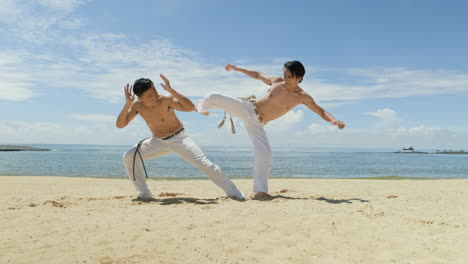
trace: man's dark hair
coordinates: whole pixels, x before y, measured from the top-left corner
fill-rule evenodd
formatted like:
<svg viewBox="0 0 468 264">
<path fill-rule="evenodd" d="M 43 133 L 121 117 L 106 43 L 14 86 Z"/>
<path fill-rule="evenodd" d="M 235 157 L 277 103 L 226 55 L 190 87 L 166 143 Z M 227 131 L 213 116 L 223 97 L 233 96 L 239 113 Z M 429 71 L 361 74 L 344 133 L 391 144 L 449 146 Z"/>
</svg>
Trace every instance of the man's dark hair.
<svg viewBox="0 0 468 264">
<path fill-rule="evenodd" d="M 135 81 L 133 85 L 133 93 L 139 97 L 141 97 L 145 91 L 149 89 L 152 85 L 153 87 L 153 83 L 150 79 L 144 78 L 140 78 Z"/>
<path fill-rule="evenodd" d="M 292 74 L 293 76 L 298 77 L 303 77 L 305 74 L 305 69 L 301 62 L 295 60 L 293 61 L 289 61 L 284 64 L 284 67 L 289 70 Z M 301 79 L 300 83 L 302 81 Z"/>
</svg>

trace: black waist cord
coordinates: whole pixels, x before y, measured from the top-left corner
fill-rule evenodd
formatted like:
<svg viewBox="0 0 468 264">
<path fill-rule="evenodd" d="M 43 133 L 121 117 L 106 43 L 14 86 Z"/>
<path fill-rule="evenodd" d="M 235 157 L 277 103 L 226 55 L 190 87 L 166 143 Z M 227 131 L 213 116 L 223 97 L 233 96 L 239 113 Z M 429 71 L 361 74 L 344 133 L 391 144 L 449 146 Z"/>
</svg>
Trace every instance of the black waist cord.
<svg viewBox="0 0 468 264">
<path fill-rule="evenodd" d="M 142 140 L 137 144 L 137 147 L 134 154 L 133 161 L 133 178 L 134 182 L 136 180 L 135 173 L 135 166 L 136 154 L 138 153 L 142 163 L 144 170 L 146 178 L 148 178 L 148 177 L 145 165 L 141 154 L 139 150 L 144 140 L 149 139 L 147 138 L 146 138 Z"/>
</svg>

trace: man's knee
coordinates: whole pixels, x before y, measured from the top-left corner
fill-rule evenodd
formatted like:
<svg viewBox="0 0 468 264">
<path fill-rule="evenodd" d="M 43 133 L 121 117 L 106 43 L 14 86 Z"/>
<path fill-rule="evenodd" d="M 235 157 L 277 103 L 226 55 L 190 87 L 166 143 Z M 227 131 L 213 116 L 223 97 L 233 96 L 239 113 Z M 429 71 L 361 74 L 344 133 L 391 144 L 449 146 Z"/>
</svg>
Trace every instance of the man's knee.
<svg viewBox="0 0 468 264">
<path fill-rule="evenodd" d="M 220 169 L 217 165 L 213 163 L 212 163 L 206 156 L 199 159 L 197 159 L 197 167 L 201 170 L 207 173 L 209 172 L 213 172 L 220 171 Z"/>
<path fill-rule="evenodd" d="M 213 166 L 216 166 L 207 158 L 205 157 L 207 156 L 202 156 L 204 157 L 200 157 L 196 159 L 196 164 L 197 162 L 198 167 L 205 168 L 213 168 Z"/>
<path fill-rule="evenodd" d="M 207 102 L 211 103 L 216 102 L 220 100 L 222 100 L 223 96 L 221 94 L 215 93 L 210 93 L 205 99 L 204 101 Z"/>
<path fill-rule="evenodd" d="M 133 148 L 123 154 L 123 158 L 124 162 L 128 162 L 133 161 L 135 154 L 136 148 Z"/>
</svg>

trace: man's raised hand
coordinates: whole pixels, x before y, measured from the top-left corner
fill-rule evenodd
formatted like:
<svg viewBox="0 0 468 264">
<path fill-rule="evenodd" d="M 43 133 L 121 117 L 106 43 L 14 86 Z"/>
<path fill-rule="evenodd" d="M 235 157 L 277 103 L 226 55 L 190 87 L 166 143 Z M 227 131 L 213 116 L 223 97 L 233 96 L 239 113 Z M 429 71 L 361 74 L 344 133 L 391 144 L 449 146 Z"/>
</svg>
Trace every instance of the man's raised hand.
<svg viewBox="0 0 468 264">
<path fill-rule="evenodd" d="M 160 77 L 163 79 L 164 83 L 165 84 L 161 83 L 160 83 L 164 90 L 169 91 L 169 93 L 172 88 L 170 85 L 170 83 L 168 79 L 162 74 L 160 74 Z"/>
<path fill-rule="evenodd" d="M 133 102 L 135 98 L 133 94 L 132 96 L 132 85 L 128 84 L 127 83 L 124 87 L 124 91 L 126 99 L 126 104 L 129 104 Z"/>
<path fill-rule="evenodd" d="M 227 71 L 236 70 L 237 68 L 237 67 L 231 64 L 227 64 L 225 67 L 225 68 Z"/>
<path fill-rule="evenodd" d="M 339 129 L 343 129 L 345 127 L 345 123 L 339 120 L 336 120 L 332 122 L 332 125 L 334 125 L 338 126 Z"/>
</svg>

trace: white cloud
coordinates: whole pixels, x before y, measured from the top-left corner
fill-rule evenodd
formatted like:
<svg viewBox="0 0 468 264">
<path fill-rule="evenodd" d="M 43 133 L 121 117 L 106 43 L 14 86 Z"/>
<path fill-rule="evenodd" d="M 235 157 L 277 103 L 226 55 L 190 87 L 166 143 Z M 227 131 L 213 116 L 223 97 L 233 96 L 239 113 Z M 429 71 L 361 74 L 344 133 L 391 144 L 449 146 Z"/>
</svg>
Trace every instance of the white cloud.
<svg viewBox="0 0 468 264">
<path fill-rule="evenodd" d="M 468 74 L 455 71 L 429 69 L 425 70 L 415 70 L 403 68 L 385 68 L 383 69 L 355 69 L 348 71 L 355 76 L 363 78 L 366 82 L 370 83 L 373 90 L 375 98 L 404 97 L 422 95 L 427 95 L 448 94 L 462 92 L 468 92 Z"/>
<path fill-rule="evenodd" d="M 26 83 L 34 86 L 19 86 L 24 96 L 8 97 L 17 100 L 28 98 L 33 94 L 26 95 L 27 90 L 41 85 L 45 75 L 51 81 L 48 85 L 58 87 L 84 89 L 90 96 L 110 102 L 122 101 L 121 86 L 141 76 L 153 77 L 158 83 L 158 74 L 163 72 L 170 78 L 176 89 L 190 96 L 202 96 L 215 90 L 231 96 L 263 95 L 268 87 L 257 81 L 247 78 L 241 74 L 224 72 L 223 65 L 213 65 L 192 51 L 179 48 L 168 40 L 162 39 L 138 43 L 132 42 L 124 34 L 112 33 L 89 35 L 68 30 L 80 26 L 81 19 L 73 15 L 73 11 L 87 0 L 41 0 L 35 1 L 3 0 L 0 6 L 0 21 L 12 35 L 21 40 L 25 40 L 35 44 L 51 43 L 71 51 L 70 56 L 66 57 L 52 53 L 47 55 L 48 59 L 37 59 L 43 55 L 26 54 L 22 63 L 16 62 L 17 75 L 27 72 L 33 77 L 21 79 Z M 380 98 L 392 98 L 425 95 L 468 93 L 468 73 L 433 69 L 380 68 L 344 69 L 331 69 L 313 65 L 307 67 L 307 74 L 302 86 L 317 100 L 327 105 L 332 101 L 337 101 L 341 104 L 367 99 Z M 281 75 L 282 63 L 290 58 L 273 58 L 269 65 L 257 65 L 250 59 L 240 58 L 236 62 L 247 68 L 262 71 L 269 74 Z M 328 81 L 320 77 L 321 72 L 348 76 L 351 81 L 347 83 Z M 36 60 L 31 60 L 30 55 Z"/>
<path fill-rule="evenodd" d="M 318 124 L 312 123 L 306 129 L 301 131 L 297 131 L 295 134 L 299 137 L 304 137 L 323 134 L 334 134 L 338 132 L 336 127 L 329 125 L 326 126 Z"/>
<path fill-rule="evenodd" d="M 339 108 L 339 107 L 351 104 L 356 103 L 356 101 L 326 101 L 324 102 L 317 100 L 317 102 L 322 108 L 326 109 Z"/>
<path fill-rule="evenodd" d="M 467 129 L 446 129 L 426 126 L 404 127 L 384 130 L 347 128 L 339 130 L 334 126 L 318 124 L 310 124 L 306 129 L 297 131 L 293 129 L 276 134 L 268 124 L 265 128 L 271 147 L 350 148 L 387 148 L 398 150 L 403 147 L 412 146 L 418 149 L 468 149 Z M 0 121 L 0 144 L 28 144 L 33 143 L 66 144 L 125 144 L 132 145 L 140 139 L 148 137 L 151 133 L 142 119 L 138 117 L 124 129 L 116 129 L 114 123 L 103 123 L 99 125 L 89 124 L 75 124 L 69 125 L 46 122 L 36 122 Z M 251 144 L 243 126 L 236 120 L 237 134 L 231 135 L 229 129 L 216 129 L 216 122 L 212 123 L 212 126 L 205 130 L 196 129 L 187 123 L 186 127 L 188 132 L 199 145 L 247 147 L 251 148 Z"/>
<path fill-rule="evenodd" d="M 284 132 L 287 131 L 294 130 L 296 125 L 300 123 L 304 118 L 304 111 L 302 110 L 298 110 L 296 111 L 292 110 L 287 113 L 279 118 L 273 121 L 268 123 L 267 126 L 269 134 L 273 137 L 280 137 L 284 136 Z"/>
<path fill-rule="evenodd" d="M 11 101 L 13 102 L 18 101 L 23 101 L 28 99 L 32 97 L 34 94 L 31 90 L 26 88 L 20 87 L 21 85 L 25 85 L 24 83 L 18 82 L 17 83 L 11 82 L 6 83 L 2 81 L 0 81 L 0 100 Z M 1 79 L 1 75 L 0 73 L 0 77 Z"/>
<path fill-rule="evenodd" d="M 57 11 L 68 13 L 74 10 L 76 7 L 85 2 L 86 1 L 80 0 L 38 0 L 39 4 L 50 9 Z"/>
<path fill-rule="evenodd" d="M 403 97 L 447 94 L 468 93 L 468 73 L 444 70 L 424 69 L 388 68 L 348 69 L 321 69 L 316 66 L 315 79 L 309 79 L 308 75 L 302 85 L 305 90 L 310 92 L 313 97 L 322 101 L 341 101 L 341 102 L 380 98 L 399 98 Z M 350 81 L 347 83 L 336 83 L 320 79 L 320 73 L 333 73 L 339 76 L 343 75 L 347 76 Z"/>
<path fill-rule="evenodd" d="M 97 36 L 90 36 L 80 43 L 85 52 L 82 61 L 88 64 L 92 64 L 95 71 L 100 74 L 89 74 L 89 80 L 88 91 L 92 96 L 112 102 L 122 100 L 121 88 L 124 84 L 142 76 L 151 78 L 156 84 L 160 82 L 159 73 L 164 73 L 170 80 L 175 89 L 189 96 L 204 96 L 215 91 L 232 96 L 245 96 L 266 91 L 268 87 L 239 75 L 227 72 L 223 69 L 223 65 L 213 65 L 206 63 L 193 52 L 177 48 L 167 40 L 157 40 L 139 44 L 130 43 L 123 35 L 105 34 Z"/>
<path fill-rule="evenodd" d="M 28 99 L 34 96 L 34 93 L 32 89 L 34 87 L 34 83 L 30 81 L 29 75 L 16 66 L 23 63 L 21 58 L 15 54 L 11 53 L 6 53 L 0 52 L 0 100 L 9 101 L 23 101 Z"/>
<path fill-rule="evenodd" d="M 125 129 L 117 129 L 114 124 L 106 123 L 98 126 L 94 125 L 88 125 L 76 124 L 68 125 L 49 122 L 32 122 L 10 121 L 0 121 L 0 144 L 29 144 L 33 143 L 56 144 L 127 144 L 132 145 L 139 139 L 145 138 L 151 135 L 151 133 L 142 120 L 136 119 Z"/>
<path fill-rule="evenodd" d="M 2 0 L 2 2 L 0 5 L 0 23 L 5 23 L 10 21 L 14 21 L 16 20 L 18 16 L 20 16 L 22 12 L 20 7 L 19 6 L 18 1 L 12 0 Z"/>
<path fill-rule="evenodd" d="M 115 123 L 116 119 L 116 117 L 114 116 L 99 114 L 73 114 L 69 116 L 71 117 L 70 118 L 82 121 L 88 121 L 102 123 Z"/>
<path fill-rule="evenodd" d="M 303 120 L 304 112 L 305 111 L 301 110 L 296 111 L 292 110 L 290 111 L 275 121 L 278 121 L 284 123 L 295 123 L 299 122 Z"/>
<path fill-rule="evenodd" d="M 396 120 L 398 119 L 397 114 L 394 110 L 387 108 L 383 109 L 380 109 L 374 112 L 369 112 L 365 114 L 376 117 L 384 120 L 391 121 Z"/>
<path fill-rule="evenodd" d="M 427 136 L 434 136 L 444 132 L 444 130 L 440 128 L 434 128 L 423 126 L 416 126 L 418 127 L 406 128 L 400 128 L 396 130 L 395 134 L 399 136 L 413 136 L 417 137 L 422 136 L 422 137 Z"/>
<path fill-rule="evenodd" d="M 34 44 L 40 44 L 50 43 L 57 44 L 62 38 L 58 36 L 63 36 L 65 31 L 79 27 L 82 24 L 80 19 L 72 15 L 72 11 L 80 4 L 85 1 L 63 0 L 65 1 L 53 0 L 25 1 L 3 0 L 0 6 L 0 25 L 5 26 L 6 32 L 21 40 Z"/>
<path fill-rule="evenodd" d="M 78 38 L 67 35 L 62 32 L 63 45 L 71 51 L 68 57 L 53 53 L 37 55 L 24 53 L 20 61 L 13 61 L 17 74 L 28 72 L 29 78 L 23 78 L 24 82 L 34 84 L 30 87 L 20 86 L 24 89 L 38 88 L 46 80 L 49 87 L 72 88 L 84 90 L 89 96 L 109 102 L 116 103 L 123 100 L 122 90 L 123 84 L 130 83 L 142 76 L 152 78 L 155 83 L 159 83 L 159 73 L 164 73 L 171 81 L 175 89 L 189 96 L 204 96 L 212 92 L 219 92 L 233 97 L 254 95 L 263 96 L 269 87 L 238 72 L 226 72 L 223 65 L 215 65 L 205 61 L 205 59 L 192 51 L 179 48 L 168 40 L 164 39 L 135 43 L 122 34 L 107 33 L 103 34 L 83 35 Z M 378 98 L 389 98 L 450 93 L 468 93 L 468 74 L 453 71 L 413 70 L 400 68 L 380 69 L 321 69 L 317 66 L 311 66 L 315 80 L 307 77 L 301 86 L 324 106 L 335 106 L 356 102 L 360 100 Z M 281 62 L 276 62 L 269 65 L 244 64 L 239 66 L 271 74 L 281 75 Z M 341 84 L 319 79 L 321 72 L 333 72 L 350 76 L 353 81 L 347 84 Z"/>
<path fill-rule="evenodd" d="M 142 76 L 152 78 L 155 84 L 160 83 L 159 73 L 164 73 L 171 81 L 173 87 L 178 91 L 188 96 L 203 96 L 216 91 L 234 97 L 265 93 L 268 87 L 260 82 L 247 78 L 240 74 L 229 73 L 224 70 L 223 65 L 213 65 L 206 63 L 195 54 L 186 50 L 179 49 L 167 40 L 157 40 L 139 44 L 131 43 L 124 35 L 114 34 L 91 35 L 80 40 L 67 39 L 67 44 L 80 55 L 78 60 L 59 56 L 55 54 L 36 54 L 24 52 L 18 54 L 16 60 L 5 58 L 9 60 L 11 70 L 7 73 L 11 75 L 29 73 L 22 79 L 27 83 L 31 83 L 37 89 L 41 89 L 44 94 L 48 93 L 43 89 L 52 88 L 59 88 L 64 89 L 71 88 L 84 90 L 91 97 L 114 103 L 124 100 L 122 89 L 125 83 L 130 83 Z"/>
<path fill-rule="evenodd" d="M 318 124 L 311 124 L 306 129 L 296 132 L 294 137 L 289 139 L 289 144 L 294 145 L 308 147 L 363 148 L 389 148 L 397 150 L 403 147 L 412 146 L 419 149 L 423 148 L 430 149 L 446 148 L 461 149 L 468 147 L 468 138 L 466 137 L 468 130 L 464 129 L 450 129 L 424 126 L 408 127 L 401 127 L 384 129 L 376 128 L 346 128 L 343 130 L 339 130 L 334 126 L 326 126 Z"/>
</svg>

